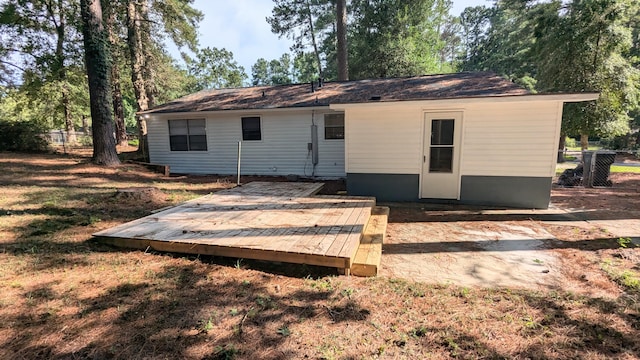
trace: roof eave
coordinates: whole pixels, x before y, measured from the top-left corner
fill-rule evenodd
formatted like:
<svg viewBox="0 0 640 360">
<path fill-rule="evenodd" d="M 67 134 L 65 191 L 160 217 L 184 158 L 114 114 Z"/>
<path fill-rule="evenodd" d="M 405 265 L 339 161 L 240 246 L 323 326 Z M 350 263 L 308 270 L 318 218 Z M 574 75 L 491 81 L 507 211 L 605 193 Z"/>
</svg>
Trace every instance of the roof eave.
<svg viewBox="0 0 640 360">
<path fill-rule="evenodd" d="M 135 113 L 140 116 L 159 115 L 198 115 L 220 113 L 259 112 L 282 111 L 298 111 L 323 109 L 342 110 L 346 108 L 369 106 L 387 106 L 399 103 L 423 103 L 427 102 L 431 104 L 443 103 L 447 104 L 456 103 L 509 102 L 536 101 L 550 101 L 573 102 L 593 101 L 599 97 L 599 93 L 563 93 L 559 94 L 525 94 L 461 97 L 422 99 L 366 101 L 362 102 L 342 103 L 334 103 L 326 105 L 306 106 L 277 107 L 269 108 L 248 108 L 216 110 L 190 111 L 171 111 L 165 112 L 158 109 L 152 109 Z"/>
<path fill-rule="evenodd" d="M 447 98 L 425 99 L 377 101 L 372 101 L 353 103 L 334 103 L 329 106 L 333 110 L 342 110 L 349 108 L 371 106 L 388 106 L 400 103 L 418 103 L 441 104 L 464 103 L 509 102 L 546 101 L 576 102 L 591 101 L 595 100 L 599 97 L 599 93 L 564 93 L 562 94 L 523 94 L 491 96 L 457 97 Z"/>
<path fill-rule="evenodd" d="M 178 116 L 182 117 L 211 115 L 228 114 L 236 114 L 241 113 L 245 114 L 250 113 L 256 114 L 272 112 L 288 112 L 322 110 L 330 110 L 330 105 L 317 105 L 315 106 L 307 106 L 268 108 L 254 108 L 236 109 L 214 110 L 190 111 L 180 111 L 166 112 L 149 110 L 135 113 L 138 115 L 147 117 L 156 116 Z"/>
</svg>

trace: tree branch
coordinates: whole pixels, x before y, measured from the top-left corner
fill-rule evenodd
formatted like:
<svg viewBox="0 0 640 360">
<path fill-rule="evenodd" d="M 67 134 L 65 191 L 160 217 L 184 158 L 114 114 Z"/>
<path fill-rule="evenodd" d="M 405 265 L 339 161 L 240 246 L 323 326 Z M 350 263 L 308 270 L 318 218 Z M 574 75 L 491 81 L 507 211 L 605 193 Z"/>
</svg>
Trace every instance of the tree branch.
<svg viewBox="0 0 640 360">
<path fill-rule="evenodd" d="M 3 64 L 11 66 L 20 70 L 23 72 L 24 72 L 27 70 L 23 68 L 10 62 L 4 61 L 5 60 L 0 60 L 0 63 Z"/>
<path fill-rule="evenodd" d="M 56 18 L 51 1 L 47 1 L 45 2 L 45 6 L 46 8 L 51 20 L 56 28 L 59 26 L 56 20 Z M 60 11 L 63 9 L 59 9 Z"/>
<path fill-rule="evenodd" d="M 19 49 L 9 48 L 2 48 L 0 50 L 4 50 L 10 52 L 14 52 L 31 56 L 32 57 L 35 59 L 38 57 L 30 53 Z"/>
</svg>

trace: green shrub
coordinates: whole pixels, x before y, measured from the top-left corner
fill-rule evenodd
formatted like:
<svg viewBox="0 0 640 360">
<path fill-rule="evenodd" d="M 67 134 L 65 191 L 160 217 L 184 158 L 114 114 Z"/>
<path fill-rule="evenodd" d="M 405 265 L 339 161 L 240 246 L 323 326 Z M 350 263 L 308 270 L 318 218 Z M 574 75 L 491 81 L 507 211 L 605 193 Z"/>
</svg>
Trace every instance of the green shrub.
<svg viewBox="0 0 640 360">
<path fill-rule="evenodd" d="M 576 139 L 570 137 L 566 137 L 565 140 L 565 147 L 570 148 L 574 148 L 579 146 L 576 140 Z"/>
<path fill-rule="evenodd" d="M 43 127 L 35 123 L 27 121 L 7 122 L 0 121 L 0 151 L 14 151 L 37 152 L 43 152 L 48 150 L 48 144 L 43 135 L 47 130 Z"/>
<path fill-rule="evenodd" d="M 93 145 L 92 138 L 91 136 L 87 135 L 83 135 L 78 137 L 78 141 L 82 146 L 86 146 L 89 147 Z"/>
</svg>

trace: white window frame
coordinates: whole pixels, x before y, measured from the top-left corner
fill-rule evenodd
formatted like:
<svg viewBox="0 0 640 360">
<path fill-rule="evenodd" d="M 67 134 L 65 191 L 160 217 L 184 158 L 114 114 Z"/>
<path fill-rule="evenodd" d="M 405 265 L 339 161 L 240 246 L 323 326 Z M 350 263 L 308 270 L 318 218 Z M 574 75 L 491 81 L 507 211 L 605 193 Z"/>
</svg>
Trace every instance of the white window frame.
<svg viewBox="0 0 640 360">
<path fill-rule="evenodd" d="M 169 138 L 169 147 L 170 151 L 174 152 L 204 152 L 208 151 L 207 125 L 206 119 L 198 118 L 191 119 L 168 119 L 167 123 Z M 171 121 L 186 121 L 187 134 L 171 134 Z M 177 149 L 172 148 L 171 140 L 172 136 L 186 136 L 187 144 L 187 148 L 183 150 Z M 190 121 L 204 121 L 204 134 L 191 134 L 191 130 Z M 191 143 L 191 136 L 204 136 L 204 149 L 193 149 Z"/>
<path fill-rule="evenodd" d="M 326 113 L 328 114 L 324 114 L 324 125 L 323 123 L 324 129 L 323 133 L 324 140 L 331 141 L 344 141 L 345 135 L 345 114 L 343 113 Z M 327 117 L 330 116 L 341 116 L 342 118 L 342 126 L 338 126 L 333 125 L 328 127 L 327 124 Z M 343 137 L 327 137 L 327 129 L 330 128 L 339 128 L 341 127 L 343 129 L 342 133 Z"/>
</svg>

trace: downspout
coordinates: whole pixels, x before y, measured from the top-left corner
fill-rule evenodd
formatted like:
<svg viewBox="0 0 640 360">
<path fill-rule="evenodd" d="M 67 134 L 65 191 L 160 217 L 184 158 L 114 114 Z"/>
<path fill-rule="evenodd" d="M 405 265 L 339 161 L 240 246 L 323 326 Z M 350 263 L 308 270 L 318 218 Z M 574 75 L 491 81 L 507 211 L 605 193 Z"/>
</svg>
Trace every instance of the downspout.
<svg viewBox="0 0 640 360">
<path fill-rule="evenodd" d="M 315 173 L 318 162 L 318 129 L 315 123 L 315 110 L 312 110 L 311 138 L 312 166 L 313 164 L 312 171 L 312 177 L 315 177 Z"/>
</svg>

